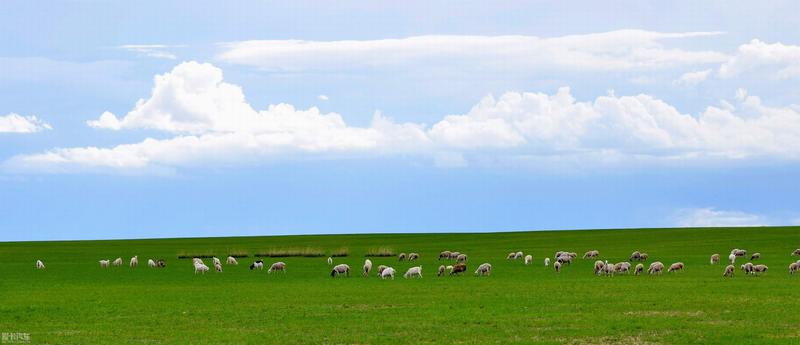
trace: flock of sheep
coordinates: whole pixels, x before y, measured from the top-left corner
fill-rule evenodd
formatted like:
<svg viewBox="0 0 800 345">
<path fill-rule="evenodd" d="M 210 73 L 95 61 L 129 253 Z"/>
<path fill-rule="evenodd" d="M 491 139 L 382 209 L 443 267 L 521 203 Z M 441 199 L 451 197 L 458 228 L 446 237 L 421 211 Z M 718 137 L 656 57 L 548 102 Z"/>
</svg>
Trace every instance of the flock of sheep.
<svg viewBox="0 0 800 345">
<path fill-rule="evenodd" d="M 626 274 L 630 272 L 633 261 L 639 261 L 633 268 L 633 275 L 640 275 L 645 271 L 643 262 L 649 258 L 647 253 L 635 251 L 629 257 L 628 261 L 616 263 L 598 260 L 594 264 L 594 274 L 610 276 L 617 274 Z M 456 260 L 454 265 L 440 265 L 437 271 L 437 276 L 442 276 L 449 272 L 449 275 L 460 275 L 467 271 L 467 255 L 456 251 L 442 251 L 439 255 L 439 260 Z M 564 265 L 570 265 L 578 256 L 575 252 L 557 251 L 554 256 L 553 268 L 558 274 Z M 728 257 L 729 264 L 724 268 L 723 277 L 733 277 L 735 270 L 735 263 L 738 257 L 746 257 L 747 251 L 736 248 L 731 251 Z M 768 268 L 766 265 L 748 262 L 741 265 L 740 269 L 746 274 L 757 275 L 767 272 Z M 377 268 L 377 276 L 383 279 L 394 279 L 396 272 L 395 268 L 380 264 Z M 348 264 L 339 264 L 332 267 L 330 277 L 349 276 L 351 270 Z M 524 259 L 524 265 L 532 265 L 533 255 L 526 255 L 521 251 L 509 253 L 506 258 L 510 260 Z M 196 257 L 192 259 L 195 274 L 209 272 L 210 268 L 205 264 L 201 258 Z M 650 264 L 647 271 L 651 275 L 662 274 L 666 266 L 660 260 Z M 409 268 L 403 275 L 404 278 L 422 278 L 422 265 Z M 481 263 L 473 274 L 480 276 L 487 276 L 491 274 L 492 265 L 488 263 Z M 123 259 L 119 257 L 112 261 L 107 259 L 99 260 L 100 267 L 107 268 L 113 265 L 119 268 L 123 263 Z M 420 255 L 416 253 L 401 253 L 397 256 L 399 261 L 407 260 L 410 262 L 419 260 Z M 286 263 L 279 261 L 270 265 L 267 272 L 271 273 L 277 271 L 286 272 Z M 148 259 L 148 266 L 152 268 L 161 268 L 166 267 L 166 263 L 163 259 L 156 260 Z M 683 262 L 675 262 L 667 268 L 667 272 L 675 272 L 683 270 L 685 266 Z M 362 275 L 368 277 L 373 266 L 371 259 L 366 259 L 363 266 Z M 590 250 L 583 255 L 583 259 L 599 258 L 600 254 L 598 250 Z M 789 264 L 789 273 L 793 274 L 800 271 L 800 260 Z M 212 264 L 217 272 L 223 272 L 221 261 L 216 257 L 212 257 Z M 264 265 L 263 260 L 256 260 L 250 266 L 250 270 L 263 269 Z M 715 265 L 720 263 L 720 254 L 713 254 L 710 258 L 710 264 Z M 138 266 L 138 256 L 133 256 L 129 262 L 129 267 L 134 268 Z M 229 256 L 225 262 L 229 265 L 239 265 L 235 257 Z M 45 265 L 41 260 L 37 260 L 35 264 L 36 269 L 45 269 Z M 753 253 L 750 257 L 750 262 L 761 258 L 761 253 Z M 550 267 L 551 259 L 547 256 L 543 261 L 546 267 Z M 792 256 L 800 256 L 800 247 L 791 253 Z M 327 261 L 328 265 L 334 265 L 333 258 L 329 257 Z"/>
</svg>

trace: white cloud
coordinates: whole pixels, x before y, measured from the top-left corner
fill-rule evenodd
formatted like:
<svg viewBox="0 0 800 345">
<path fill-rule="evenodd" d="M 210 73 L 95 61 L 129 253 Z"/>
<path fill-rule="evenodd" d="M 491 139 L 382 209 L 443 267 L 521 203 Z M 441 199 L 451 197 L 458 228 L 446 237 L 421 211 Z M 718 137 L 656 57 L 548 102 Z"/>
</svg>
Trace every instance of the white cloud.
<svg viewBox="0 0 800 345">
<path fill-rule="evenodd" d="M 749 226 L 760 226 L 767 225 L 766 217 L 739 211 L 719 210 L 710 207 L 705 208 L 686 209 L 678 211 L 675 224 L 679 227 L 726 227 Z"/>
<path fill-rule="evenodd" d="M 710 68 L 705 70 L 692 72 L 688 72 L 682 75 L 676 80 L 673 83 L 677 85 L 688 86 L 693 86 L 698 84 L 706 80 L 710 75 L 712 71 Z"/>
<path fill-rule="evenodd" d="M 322 101 L 328 101 L 329 99 L 330 98 L 326 95 L 322 94 L 318 96 L 318 99 Z"/>
<path fill-rule="evenodd" d="M 754 73 L 765 74 L 776 79 L 788 79 L 800 77 L 800 46 L 794 45 L 787 45 L 780 43 L 768 43 L 755 39 L 750 42 L 739 46 L 735 54 L 719 67 L 718 74 L 720 78 L 731 78 L 746 73 Z"/>
<path fill-rule="evenodd" d="M 665 47 L 663 41 L 716 35 L 720 32 L 663 33 L 637 30 L 620 30 L 611 32 L 543 38 L 532 36 L 474 36 L 440 35 L 418 36 L 397 39 L 325 41 L 283 40 L 258 40 L 234 42 L 222 44 L 223 51 L 216 57 L 224 62 L 253 66 L 266 70 L 281 71 L 332 70 L 339 71 L 358 68 L 368 69 L 405 66 L 413 64 L 436 69 L 454 67 L 461 71 L 469 70 L 484 71 L 538 71 L 554 69 L 616 71 L 661 68 L 675 66 L 724 62 L 728 57 L 724 54 L 712 51 L 693 51 Z"/>
<path fill-rule="evenodd" d="M 11 113 L 4 116 L 0 116 L 0 133 L 32 133 L 52 129 L 52 127 L 47 123 L 39 119 L 35 116 L 22 116 L 15 113 Z"/>
<path fill-rule="evenodd" d="M 172 71 L 155 77 L 151 96 L 136 102 L 132 110 L 120 118 L 108 111 L 87 125 L 100 129 L 122 130 L 132 128 L 146 128 L 175 134 L 171 139 L 148 139 L 141 142 L 107 148 L 91 147 L 60 148 L 37 154 L 16 156 L 5 164 L 22 170 L 45 171 L 79 170 L 83 167 L 117 170 L 183 166 L 211 162 L 244 163 L 298 157 L 338 157 L 410 154 L 424 157 L 441 166 L 463 166 L 473 158 L 480 160 L 481 155 L 510 160 L 572 159 L 578 157 L 585 161 L 618 163 L 633 159 L 695 159 L 699 158 L 740 159 L 751 157 L 770 157 L 778 159 L 800 159 L 800 106 L 768 107 L 742 89 L 733 104 L 723 101 L 720 107 L 709 107 L 698 115 L 683 114 L 669 104 L 650 95 L 618 96 L 612 93 L 589 101 L 577 101 L 566 86 L 552 95 L 529 92 L 508 92 L 498 97 L 487 96 L 466 113 L 446 116 L 431 126 L 413 123 L 397 123 L 379 113 L 375 114 L 370 125 L 365 127 L 350 126 L 338 113 L 324 113 L 314 107 L 303 110 L 288 104 L 269 105 L 265 110 L 252 109 L 239 86 L 225 82 L 220 69 L 210 64 L 188 62 L 177 65 Z"/>
<path fill-rule="evenodd" d="M 122 45 L 117 48 L 137 53 L 140 55 L 149 57 L 173 60 L 177 59 L 177 56 L 173 53 L 168 50 L 180 46 L 174 46 L 155 44 L 130 44 L 128 45 Z"/>
</svg>

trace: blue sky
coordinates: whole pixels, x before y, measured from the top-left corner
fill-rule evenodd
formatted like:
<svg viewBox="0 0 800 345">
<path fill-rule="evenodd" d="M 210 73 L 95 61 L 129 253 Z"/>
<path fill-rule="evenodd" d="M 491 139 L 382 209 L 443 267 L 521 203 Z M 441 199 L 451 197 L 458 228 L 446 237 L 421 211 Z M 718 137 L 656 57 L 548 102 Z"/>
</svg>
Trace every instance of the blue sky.
<svg viewBox="0 0 800 345">
<path fill-rule="evenodd" d="M 331 6 L 310 2 L 237 2 L 157 1 L 132 4 L 95 1 L 69 1 L 47 4 L 8 0 L 0 6 L 0 218 L 0 240 L 31 240 L 375 232 L 431 232 L 685 226 L 786 225 L 800 223 L 798 173 L 800 154 L 800 37 L 794 16 L 800 9 L 796 2 L 641 2 L 545 4 L 522 2 L 421 2 L 387 3 L 339 2 Z"/>
</svg>

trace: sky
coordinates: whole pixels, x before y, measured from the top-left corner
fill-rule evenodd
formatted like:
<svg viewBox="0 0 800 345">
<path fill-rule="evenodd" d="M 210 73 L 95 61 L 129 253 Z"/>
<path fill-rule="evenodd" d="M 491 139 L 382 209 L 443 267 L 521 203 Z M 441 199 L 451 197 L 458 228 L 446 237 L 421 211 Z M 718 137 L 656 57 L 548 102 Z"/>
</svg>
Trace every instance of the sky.
<svg viewBox="0 0 800 345">
<path fill-rule="evenodd" d="M 14 0 L 0 3 L 0 241 L 346 233 L 473 232 L 612 228 L 799 225 L 800 213 L 800 31 L 796 24 L 797 2 L 687 1 L 552 2 L 480 1 L 335 2 L 171 1 L 110 2 L 85 0 L 46 3 Z"/>
</svg>

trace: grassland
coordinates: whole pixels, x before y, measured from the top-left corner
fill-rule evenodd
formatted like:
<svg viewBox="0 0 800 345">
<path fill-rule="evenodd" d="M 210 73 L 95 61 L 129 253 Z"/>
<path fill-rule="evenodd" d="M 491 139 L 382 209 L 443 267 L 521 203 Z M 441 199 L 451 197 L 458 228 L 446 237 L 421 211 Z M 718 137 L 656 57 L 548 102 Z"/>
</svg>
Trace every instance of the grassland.
<svg viewBox="0 0 800 345">
<path fill-rule="evenodd" d="M 665 229 L 572 231 L 468 234 L 351 235 L 0 243 L 0 332 L 29 332 L 31 343 L 76 344 L 381 344 L 504 344 L 509 343 L 652 344 L 777 344 L 800 343 L 800 277 L 787 274 L 791 251 L 800 246 L 800 227 L 767 228 Z M 288 273 L 268 276 L 265 270 L 257 273 L 246 268 L 258 251 L 281 248 L 315 248 L 330 254 L 346 247 L 349 254 L 334 261 L 360 269 L 366 253 L 379 247 L 398 252 L 419 252 L 425 277 L 418 280 L 381 281 L 375 277 L 332 279 L 324 257 L 267 258 L 267 262 L 282 260 L 288 263 Z M 591 260 L 579 260 L 558 275 L 542 266 L 542 259 L 558 250 L 581 252 L 598 248 L 602 258 L 621 262 L 635 249 L 650 253 L 650 261 L 686 262 L 685 272 L 657 277 L 639 276 L 593 277 Z M 727 254 L 734 247 L 760 252 L 770 271 L 759 278 L 738 273 L 733 279 L 722 279 L 723 266 L 710 266 L 708 260 L 711 253 Z M 471 268 L 485 261 L 495 265 L 492 277 L 436 277 L 437 255 L 440 250 L 457 250 L 469 254 Z M 232 252 L 250 255 L 237 266 L 225 266 L 225 272 L 194 275 L 189 259 L 176 259 L 187 252 L 223 256 Z M 134 270 L 127 267 L 101 269 L 96 260 L 139 255 L 141 266 Z M 518 250 L 534 255 L 534 266 L 505 260 L 506 253 Z M 388 257 L 371 257 L 375 265 L 390 264 L 403 273 L 411 264 Z M 166 258 L 166 269 L 147 269 L 146 258 Z M 34 261 L 41 258 L 48 267 L 40 271 L 34 270 Z"/>
</svg>

